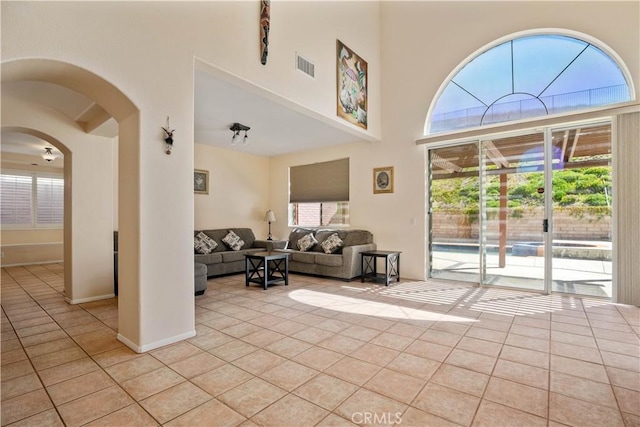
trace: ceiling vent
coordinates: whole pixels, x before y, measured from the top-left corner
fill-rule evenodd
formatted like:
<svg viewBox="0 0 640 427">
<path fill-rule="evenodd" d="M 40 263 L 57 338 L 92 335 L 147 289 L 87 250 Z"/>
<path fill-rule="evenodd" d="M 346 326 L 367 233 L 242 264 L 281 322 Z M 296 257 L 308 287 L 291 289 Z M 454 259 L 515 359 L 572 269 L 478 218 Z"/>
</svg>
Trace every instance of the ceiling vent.
<svg viewBox="0 0 640 427">
<path fill-rule="evenodd" d="M 315 78 L 315 66 L 313 63 L 296 52 L 296 68 L 305 74 L 312 78 Z"/>
</svg>

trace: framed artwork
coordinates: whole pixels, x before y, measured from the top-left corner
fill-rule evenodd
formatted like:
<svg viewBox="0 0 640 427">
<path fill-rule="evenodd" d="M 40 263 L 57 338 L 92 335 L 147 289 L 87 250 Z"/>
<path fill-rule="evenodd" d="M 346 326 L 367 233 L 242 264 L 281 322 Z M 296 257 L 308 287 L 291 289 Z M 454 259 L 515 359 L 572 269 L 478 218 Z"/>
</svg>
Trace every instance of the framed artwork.
<svg viewBox="0 0 640 427">
<path fill-rule="evenodd" d="M 195 169 L 194 172 L 194 193 L 199 194 L 209 194 L 209 171 L 205 170 L 201 170 Z"/>
<path fill-rule="evenodd" d="M 394 168 L 392 165 L 387 167 L 373 168 L 373 190 L 374 194 L 385 193 L 394 193 Z"/>
<path fill-rule="evenodd" d="M 368 107 L 367 84 L 367 63 L 339 40 L 337 41 L 337 115 L 345 120 L 362 128 L 367 129 L 367 111 Z"/>
</svg>

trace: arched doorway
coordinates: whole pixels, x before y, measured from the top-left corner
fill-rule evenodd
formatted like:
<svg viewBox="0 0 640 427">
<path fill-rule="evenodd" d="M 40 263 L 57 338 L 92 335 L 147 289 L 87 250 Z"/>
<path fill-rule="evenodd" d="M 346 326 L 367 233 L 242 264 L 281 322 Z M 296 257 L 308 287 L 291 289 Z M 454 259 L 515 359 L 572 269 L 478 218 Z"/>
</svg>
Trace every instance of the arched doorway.
<svg viewBox="0 0 640 427">
<path fill-rule="evenodd" d="M 96 74 L 71 64 L 45 59 L 24 59 L 3 63 L 2 82 L 32 81 L 49 83 L 62 86 L 85 95 L 119 123 L 119 158 L 126 161 L 118 161 L 118 180 L 127 183 L 118 194 L 118 221 L 121 237 L 119 250 L 130 261 L 120 264 L 119 339 L 132 343 L 138 343 L 140 338 L 137 279 L 137 265 L 139 217 L 138 186 L 133 184 L 139 180 L 139 166 L 135 161 L 139 144 L 139 114 L 137 108 L 119 89 Z M 97 229 L 92 229 L 87 217 L 77 210 L 79 198 L 83 198 L 85 204 L 90 206 L 95 202 L 90 189 L 85 187 L 84 195 L 77 194 L 84 183 L 81 175 L 95 173 L 99 158 L 94 158 L 90 148 L 85 148 L 83 153 L 70 151 L 65 157 L 65 174 L 68 178 L 68 207 L 65 211 L 65 259 L 67 271 L 65 275 L 65 296 L 70 303 L 86 302 L 113 293 L 113 280 L 112 223 Z M 39 134 L 47 138 L 62 141 L 76 136 L 53 122 L 57 119 L 43 108 L 35 108 L 22 100 L 7 100 L 3 97 L 3 126 Z M 95 245 L 102 245 L 104 255 L 96 255 Z M 74 123 L 65 129 L 78 128 L 78 124 Z M 99 286 L 87 286 L 96 282 Z M 94 195 L 101 189 L 95 188 Z M 100 210 L 93 209 L 98 215 Z"/>
</svg>

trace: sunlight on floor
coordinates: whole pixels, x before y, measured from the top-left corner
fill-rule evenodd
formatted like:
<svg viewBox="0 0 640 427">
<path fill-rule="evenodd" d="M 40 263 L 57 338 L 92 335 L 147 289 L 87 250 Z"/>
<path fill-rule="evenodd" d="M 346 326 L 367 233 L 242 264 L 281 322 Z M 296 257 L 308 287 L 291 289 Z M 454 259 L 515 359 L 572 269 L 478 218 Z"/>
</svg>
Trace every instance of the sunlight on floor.
<svg viewBox="0 0 640 427">
<path fill-rule="evenodd" d="M 391 304 L 326 293 L 304 289 L 292 291 L 288 294 L 290 298 L 298 302 L 310 305 L 340 312 L 360 314 L 400 319 L 439 321 L 456 322 L 466 322 L 464 323 L 476 322 L 476 320 L 463 317 L 444 314 L 442 313 L 399 306 Z"/>
</svg>

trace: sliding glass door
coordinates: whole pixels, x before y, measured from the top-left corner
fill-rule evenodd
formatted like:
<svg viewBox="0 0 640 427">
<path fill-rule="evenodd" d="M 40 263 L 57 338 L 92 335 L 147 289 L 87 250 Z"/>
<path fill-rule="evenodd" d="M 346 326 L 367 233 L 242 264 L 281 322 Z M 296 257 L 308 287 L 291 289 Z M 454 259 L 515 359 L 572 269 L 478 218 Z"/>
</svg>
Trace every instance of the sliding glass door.
<svg viewBox="0 0 640 427">
<path fill-rule="evenodd" d="M 544 226 L 546 217 L 545 210 L 545 163 L 544 134 L 536 132 L 499 138 L 495 138 L 479 141 L 482 151 L 483 189 L 481 201 L 484 239 L 482 246 L 482 253 L 484 258 L 482 284 L 529 289 L 541 291 L 545 291 L 545 262 L 544 255 L 545 237 Z"/>
<path fill-rule="evenodd" d="M 552 291 L 602 297 L 612 297 L 612 202 L 611 123 L 601 123 L 588 126 L 576 126 L 552 130 L 552 142 L 554 154 L 553 177 L 553 229 L 552 266 Z"/>
<path fill-rule="evenodd" d="M 477 142 L 429 150 L 429 172 L 431 185 L 429 211 L 429 231 L 430 277 L 477 283 L 481 280 L 479 234 L 480 200 L 479 155 Z"/>
<path fill-rule="evenodd" d="M 611 171 L 611 123 L 595 123 L 586 125 L 543 129 L 534 131 L 493 136 L 474 141 L 428 149 L 429 181 L 429 248 L 428 277 L 470 282 L 478 284 L 540 291 L 611 297 L 611 210 L 612 204 Z"/>
</svg>

